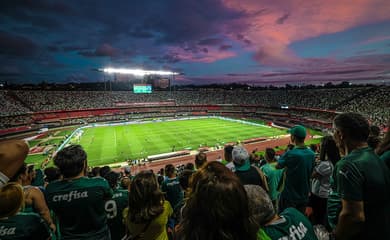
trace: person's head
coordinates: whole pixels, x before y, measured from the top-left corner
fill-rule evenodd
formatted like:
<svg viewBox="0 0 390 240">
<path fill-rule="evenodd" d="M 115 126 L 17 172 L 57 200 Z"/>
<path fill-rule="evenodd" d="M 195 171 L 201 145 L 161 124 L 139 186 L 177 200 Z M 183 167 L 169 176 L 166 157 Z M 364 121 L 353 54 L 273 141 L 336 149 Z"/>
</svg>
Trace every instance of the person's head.
<svg viewBox="0 0 390 240">
<path fill-rule="evenodd" d="M 21 167 L 19 169 L 10 180 L 12 182 L 17 182 L 22 185 L 27 185 L 31 184 L 31 180 L 30 175 L 28 172 L 28 167 L 26 163 L 23 163 Z"/>
<path fill-rule="evenodd" d="M 53 181 L 58 180 L 61 178 L 61 174 L 60 170 L 56 167 L 49 167 L 44 170 L 45 180 L 45 181 L 49 183 Z"/>
<path fill-rule="evenodd" d="M 80 145 L 71 145 L 69 146 L 64 148 L 57 153 L 54 159 L 54 163 L 60 170 L 60 171 L 64 178 L 68 178 L 75 177 L 83 173 L 84 173 L 87 168 L 87 155 L 86 153 Z"/>
<path fill-rule="evenodd" d="M 0 219 L 3 218 L 14 216 L 23 206 L 24 202 L 24 193 L 22 188 L 20 184 L 13 182 L 11 182 L 4 185 L 4 186 L 0 188 Z"/>
<path fill-rule="evenodd" d="M 163 206 L 164 198 L 163 194 L 160 189 L 155 175 L 150 171 L 142 171 L 136 175 L 131 182 L 129 192 L 129 221 L 136 223 L 145 223 L 153 219 L 159 215 L 163 212 Z"/>
<path fill-rule="evenodd" d="M 252 153 L 249 155 L 249 158 L 250 164 L 258 164 L 260 161 L 260 156 L 256 155 L 258 154 Z"/>
<path fill-rule="evenodd" d="M 199 169 L 204 165 L 205 165 L 207 161 L 207 157 L 206 153 L 202 152 L 198 153 L 195 157 L 195 165 L 197 169 Z"/>
<path fill-rule="evenodd" d="M 179 230 L 179 235 L 184 237 L 183 239 L 189 240 L 196 239 L 218 239 L 222 240 L 255 239 L 256 237 L 249 219 L 248 199 L 244 188 L 237 176 L 221 163 L 216 161 L 208 163 L 202 168 L 195 172 L 190 181 L 190 190 L 186 205 L 183 209 L 183 218 Z"/>
<path fill-rule="evenodd" d="M 274 207 L 271 200 L 269 196 L 263 189 L 263 188 L 257 185 L 244 185 L 245 189 L 248 196 L 249 202 L 249 208 L 250 214 L 253 219 L 255 223 L 259 224 L 259 226 L 264 226 L 264 225 L 272 220 L 276 214 Z"/>
<path fill-rule="evenodd" d="M 374 149 L 376 149 L 379 145 L 381 142 L 380 138 L 378 136 L 370 135 L 369 135 L 367 139 L 367 142 L 368 146 Z"/>
<path fill-rule="evenodd" d="M 224 158 L 227 162 L 231 162 L 232 160 L 232 153 L 233 147 L 232 145 L 228 145 L 224 147 Z"/>
<path fill-rule="evenodd" d="M 339 150 L 333 137 L 331 136 L 324 136 L 321 141 L 320 154 L 320 160 L 323 161 L 329 160 L 334 166 L 341 158 Z"/>
<path fill-rule="evenodd" d="M 129 188 L 131 181 L 129 177 L 123 177 L 121 180 L 120 184 L 123 189 L 129 189 Z"/>
<path fill-rule="evenodd" d="M 112 171 L 109 172 L 104 175 L 104 177 L 107 181 L 109 184 L 111 188 L 115 190 L 117 188 L 118 184 L 118 180 L 120 176 L 120 174 L 116 172 Z"/>
<path fill-rule="evenodd" d="M 92 176 L 95 177 L 100 176 L 100 167 L 93 167 L 91 173 L 92 171 Z"/>
<path fill-rule="evenodd" d="M 189 181 L 191 177 L 194 172 L 193 170 L 185 169 L 184 169 L 179 176 L 179 181 L 180 185 L 185 192 L 188 189 L 189 185 Z"/>
<path fill-rule="evenodd" d="M 193 171 L 195 170 L 195 167 L 193 163 L 189 162 L 185 164 L 184 169 L 185 171 L 185 169 Z"/>
<path fill-rule="evenodd" d="M 380 132 L 381 132 L 379 127 L 375 125 L 371 125 L 370 128 L 370 134 L 368 135 L 378 137 L 380 136 Z"/>
<path fill-rule="evenodd" d="M 378 147 L 376 151 L 378 155 L 382 155 L 385 152 L 389 150 L 390 150 L 390 119 L 389 119 L 387 127 L 387 132 L 386 132 L 384 137 L 382 141 Z"/>
<path fill-rule="evenodd" d="M 99 175 L 104 178 L 106 174 L 110 172 L 111 170 L 112 169 L 108 166 L 105 166 L 101 167 L 99 171 Z"/>
<path fill-rule="evenodd" d="M 248 171 L 250 168 L 250 162 L 249 157 L 250 157 L 247 151 L 244 147 L 240 145 L 235 145 L 232 151 L 232 159 L 236 169 L 236 171 Z"/>
<path fill-rule="evenodd" d="M 336 116 L 333 122 L 334 132 L 334 138 L 338 146 L 342 151 L 346 150 L 350 151 L 354 149 L 354 146 L 361 144 L 367 144 L 367 139 L 369 135 L 369 124 L 366 118 L 360 114 L 356 113 L 343 113 Z"/>
<path fill-rule="evenodd" d="M 266 148 L 265 153 L 265 159 L 267 162 L 271 162 L 275 161 L 275 150 L 272 148 Z"/>
<path fill-rule="evenodd" d="M 36 173 L 34 164 L 31 164 L 27 166 L 28 170 L 29 177 L 31 180 L 32 182 L 36 177 Z"/>
<path fill-rule="evenodd" d="M 167 177 L 171 178 L 176 176 L 176 168 L 173 166 L 175 165 L 169 164 L 168 163 L 165 167 L 165 173 Z"/>
<path fill-rule="evenodd" d="M 306 137 L 306 128 L 301 125 L 296 125 L 290 129 L 289 130 L 291 141 L 295 144 L 303 144 Z"/>
<path fill-rule="evenodd" d="M 125 166 L 124 168 L 124 172 L 125 176 L 130 176 L 131 174 L 131 170 L 130 166 Z"/>
</svg>

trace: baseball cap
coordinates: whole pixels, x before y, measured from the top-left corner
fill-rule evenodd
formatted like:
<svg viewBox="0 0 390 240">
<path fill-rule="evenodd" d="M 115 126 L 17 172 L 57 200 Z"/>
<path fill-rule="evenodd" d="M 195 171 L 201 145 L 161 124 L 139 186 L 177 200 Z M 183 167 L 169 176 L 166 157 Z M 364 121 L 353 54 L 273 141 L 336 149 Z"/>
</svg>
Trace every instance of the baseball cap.
<svg viewBox="0 0 390 240">
<path fill-rule="evenodd" d="M 306 128 L 301 125 L 297 125 L 288 130 L 289 133 L 294 136 L 301 138 L 305 138 L 306 136 Z"/>
<path fill-rule="evenodd" d="M 232 151 L 232 159 L 236 169 L 236 171 L 246 171 L 250 169 L 250 166 L 249 155 L 246 149 L 242 146 L 234 146 L 233 150 Z"/>
</svg>

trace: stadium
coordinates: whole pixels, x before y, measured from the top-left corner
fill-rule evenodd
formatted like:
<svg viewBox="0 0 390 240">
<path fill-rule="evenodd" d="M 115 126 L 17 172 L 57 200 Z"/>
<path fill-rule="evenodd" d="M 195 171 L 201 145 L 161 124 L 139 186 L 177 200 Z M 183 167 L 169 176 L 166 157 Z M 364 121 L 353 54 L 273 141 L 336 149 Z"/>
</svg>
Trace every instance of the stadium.
<svg viewBox="0 0 390 240">
<path fill-rule="evenodd" d="M 236 240 L 306 239 L 310 240 L 353 239 L 390 239 L 390 52 L 389 43 L 390 6 L 386 0 L 358 1 L 352 5 L 348 1 L 317 2 L 292 0 L 288 2 L 239 0 L 163 1 L 97 1 L 92 5 L 83 1 L 16 1 L 0 3 L 0 183 L 0 239 L 201 240 L 205 239 Z"/>
</svg>

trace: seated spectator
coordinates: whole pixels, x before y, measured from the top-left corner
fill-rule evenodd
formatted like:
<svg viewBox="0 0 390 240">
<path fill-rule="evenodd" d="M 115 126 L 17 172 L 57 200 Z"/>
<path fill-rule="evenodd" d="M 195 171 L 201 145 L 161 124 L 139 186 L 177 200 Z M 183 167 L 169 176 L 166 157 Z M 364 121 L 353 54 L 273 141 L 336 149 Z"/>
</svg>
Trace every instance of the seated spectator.
<svg viewBox="0 0 390 240">
<path fill-rule="evenodd" d="M 235 175 L 227 168 L 222 163 L 214 161 L 208 163 L 202 168 L 195 172 L 190 183 L 190 193 L 183 211 L 182 220 L 177 229 L 177 239 L 182 240 L 200 240 L 207 239 L 230 240 L 252 240 L 256 239 L 256 230 L 250 220 L 247 195 L 243 186 Z"/>
<path fill-rule="evenodd" d="M 188 169 L 187 170 L 195 171 L 195 167 L 193 163 L 189 162 L 190 163 L 185 164 L 184 169 L 184 170 Z"/>
<path fill-rule="evenodd" d="M 268 186 L 267 180 L 263 172 L 258 168 L 250 165 L 249 156 L 248 152 L 247 151 L 243 146 L 238 145 L 233 148 L 232 152 L 232 156 L 233 162 L 235 166 L 235 172 L 234 172 L 236 175 L 240 180 L 243 185 L 251 184 L 260 186 L 268 192 L 269 191 Z"/>
<path fill-rule="evenodd" d="M 128 190 L 123 190 L 118 188 L 118 182 L 120 174 L 112 171 L 108 172 L 110 173 L 106 173 L 104 178 L 107 180 L 110 186 L 113 191 L 113 197 L 105 203 L 105 209 L 107 213 L 108 224 L 110 229 L 111 235 L 111 240 L 120 240 L 125 234 L 125 227 L 123 223 L 122 213 L 124 209 L 128 206 Z"/>
<path fill-rule="evenodd" d="M 100 176 L 100 167 L 93 167 L 91 172 L 93 177 L 97 177 Z"/>
<path fill-rule="evenodd" d="M 45 187 L 50 183 L 57 180 L 60 180 L 62 176 L 61 175 L 60 170 L 56 167 L 49 167 L 45 169 L 44 172 L 45 178 L 44 176 L 45 183 Z"/>
<path fill-rule="evenodd" d="M 112 169 L 108 166 L 104 166 L 100 168 L 99 171 L 99 176 L 104 178 L 106 174 L 110 172 L 111 170 Z"/>
<path fill-rule="evenodd" d="M 31 174 L 28 173 L 29 169 L 26 164 L 23 164 L 19 171 L 14 175 L 13 179 L 11 179 L 12 182 L 16 182 L 22 186 L 23 186 L 24 198 L 24 205 L 23 212 L 35 212 L 39 214 L 46 222 L 49 227 L 55 232 L 56 227 L 50 215 L 50 212 L 45 199 L 44 195 L 41 190 L 37 187 L 31 185 Z"/>
<path fill-rule="evenodd" d="M 257 239 L 291 239 L 314 240 L 318 240 L 312 225 L 305 215 L 294 208 L 287 208 L 279 214 L 276 213 L 271 200 L 266 192 L 261 187 L 254 185 L 246 185 L 245 189 L 247 193 L 249 201 L 249 206 L 251 217 L 254 218 L 255 222 L 259 224 L 260 228 L 257 234 Z"/>
<path fill-rule="evenodd" d="M 195 166 L 197 170 L 199 169 L 207 163 L 207 157 L 206 153 L 202 152 L 198 153 L 195 157 Z"/>
<path fill-rule="evenodd" d="M 106 213 L 104 208 L 106 201 L 112 197 L 112 191 L 107 182 L 104 178 L 91 178 L 85 177 L 87 166 L 87 155 L 80 145 L 71 145 L 58 152 L 54 159 L 54 163 L 60 170 L 63 176 L 62 180 L 53 182 L 48 185 L 46 189 L 46 198 L 49 208 L 54 211 L 55 215 L 59 219 L 60 233 L 62 238 L 67 239 L 110 239 L 110 232 L 107 223 Z"/>
<path fill-rule="evenodd" d="M 277 162 L 275 157 L 275 153 L 274 149 L 270 148 L 266 148 L 265 152 L 265 156 L 266 164 L 261 167 L 261 169 L 265 176 L 266 176 L 269 190 L 269 194 L 275 209 L 277 210 L 278 208 L 278 201 L 283 183 L 283 175 L 284 171 L 281 169 L 276 169 Z"/>
<path fill-rule="evenodd" d="M 163 194 L 160 190 L 155 175 L 150 171 L 142 171 L 134 177 L 131 183 L 129 194 L 129 206 L 125 209 L 123 214 L 126 227 L 127 227 L 127 236 L 131 239 L 145 240 L 154 239 L 168 239 L 167 228 L 168 218 L 172 215 L 173 211 L 169 202 L 165 200 Z"/>
<path fill-rule="evenodd" d="M 22 187 L 16 183 L 9 183 L 0 188 L 0 239 L 4 240 L 25 239 L 32 239 L 43 240 L 50 239 L 50 233 L 46 225 L 39 215 L 31 212 L 29 213 L 22 213 L 19 211 L 23 208 L 24 200 L 24 195 Z"/>
<path fill-rule="evenodd" d="M 19 171 L 25 160 L 29 151 L 29 148 L 26 142 L 22 140 L 10 140 L 8 141 L 4 141 L 0 142 L 0 187 L 7 183 L 15 174 L 15 173 Z"/>
</svg>

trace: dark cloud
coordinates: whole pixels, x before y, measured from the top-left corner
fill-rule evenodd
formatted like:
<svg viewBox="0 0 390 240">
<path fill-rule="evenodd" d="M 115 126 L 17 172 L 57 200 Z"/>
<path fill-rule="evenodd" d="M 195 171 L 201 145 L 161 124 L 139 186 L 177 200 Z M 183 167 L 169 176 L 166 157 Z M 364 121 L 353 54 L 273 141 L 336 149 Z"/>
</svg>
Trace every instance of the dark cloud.
<svg viewBox="0 0 390 240">
<path fill-rule="evenodd" d="M 276 20 L 277 25 L 278 24 L 282 24 L 289 18 L 290 14 L 291 13 L 285 13 L 285 14 Z"/>
<path fill-rule="evenodd" d="M 5 10 L 7 10 L 3 12 L 10 12 L 13 10 L 25 10 L 49 13 L 64 14 L 70 14 L 74 13 L 74 9 L 69 5 L 64 2 L 47 0 L 13 0 L 11 1 L 1 1 L 0 6 L 0 8 Z"/>
<path fill-rule="evenodd" d="M 224 51 L 232 48 L 232 46 L 230 45 L 221 45 L 219 48 L 219 50 Z"/>
<path fill-rule="evenodd" d="M 38 50 L 38 45 L 31 40 L 25 37 L 16 35 L 9 33 L 1 31 L 0 32 L 0 54 L 8 55 L 17 56 L 21 57 L 32 56 L 36 54 Z"/>
<path fill-rule="evenodd" d="M 79 54 L 86 57 L 114 57 L 118 55 L 119 54 L 119 50 L 106 43 L 101 45 L 93 51 L 80 51 Z"/>
<path fill-rule="evenodd" d="M 205 38 L 207 39 L 203 39 L 198 42 L 198 45 L 209 45 L 213 46 L 222 44 L 223 43 L 223 39 L 217 38 Z"/>
<path fill-rule="evenodd" d="M 173 53 L 169 53 L 161 56 L 154 56 L 150 57 L 150 59 L 156 62 L 166 64 L 172 64 L 180 62 L 181 60 L 178 56 L 177 54 Z"/>
</svg>

